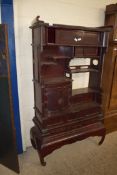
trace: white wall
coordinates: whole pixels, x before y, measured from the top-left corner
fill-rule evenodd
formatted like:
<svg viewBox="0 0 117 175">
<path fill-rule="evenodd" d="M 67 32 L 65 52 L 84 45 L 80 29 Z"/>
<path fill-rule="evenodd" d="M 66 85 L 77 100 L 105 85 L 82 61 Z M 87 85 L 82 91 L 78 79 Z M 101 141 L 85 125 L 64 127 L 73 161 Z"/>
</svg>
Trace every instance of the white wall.
<svg viewBox="0 0 117 175">
<path fill-rule="evenodd" d="M 21 123 L 24 149 L 28 146 L 30 146 L 29 133 L 30 128 L 33 124 L 32 119 L 34 115 L 33 106 L 34 106 L 33 91 L 32 74 L 33 76 L 32 69 L 32 49 L 30 43 L 31 45 L 31 31 L 29 28 L 30 25 L 32 20 L 38 15 L 40 15 L 42 20 L 46 22 L 53 23 L 57 23 L 74 25 L 91 26 L 102 26 L 104 23 L 104 13 L 105 7 L 107 4 L 116 3 L 116 0 L 80 0 L 24 0 L 14 0 L 14 10 L 15 26 L 16 48 L 16 56 L 18 76 L 18 81 L 19 99 L 20 107 Z"/>
</svg>

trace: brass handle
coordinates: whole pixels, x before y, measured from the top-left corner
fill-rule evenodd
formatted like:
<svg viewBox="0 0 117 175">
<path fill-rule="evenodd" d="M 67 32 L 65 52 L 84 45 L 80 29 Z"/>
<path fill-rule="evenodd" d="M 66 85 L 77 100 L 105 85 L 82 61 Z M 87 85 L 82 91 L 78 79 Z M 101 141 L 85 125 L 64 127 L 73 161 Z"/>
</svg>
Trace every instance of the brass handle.
<svg viewBox="0 0 117 175">
<path fill-rule="evenodd" d="M 78 41 L 76 37 L 75 36 L 74 40 L 76 43 Z"/>
<path fill-rule="evenodd" d="M 83 39 L 80 37 L 78 37 L 77 40 L 80 41 Z"/>
</svg>

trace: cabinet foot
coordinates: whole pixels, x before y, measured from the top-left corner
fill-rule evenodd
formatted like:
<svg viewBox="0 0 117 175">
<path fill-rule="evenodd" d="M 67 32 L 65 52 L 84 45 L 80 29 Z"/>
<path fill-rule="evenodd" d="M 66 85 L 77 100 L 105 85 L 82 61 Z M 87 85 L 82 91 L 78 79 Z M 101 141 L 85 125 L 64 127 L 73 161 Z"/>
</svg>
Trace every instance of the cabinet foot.
<svg viewBox="0 0 117 175">
<path fill-rule="evenodd" d="M 44 158 L 38 150 L 38 153 L 41 165 L 44 166 L 46 166 L 46 161 L 45 163 Z"/>
<path fill-rule="evenodd" d="M 103 135 L 99 143 L 99 145 L 100 145 L 104 142 L 105 136 L 106 135 Z"/>
</svg>

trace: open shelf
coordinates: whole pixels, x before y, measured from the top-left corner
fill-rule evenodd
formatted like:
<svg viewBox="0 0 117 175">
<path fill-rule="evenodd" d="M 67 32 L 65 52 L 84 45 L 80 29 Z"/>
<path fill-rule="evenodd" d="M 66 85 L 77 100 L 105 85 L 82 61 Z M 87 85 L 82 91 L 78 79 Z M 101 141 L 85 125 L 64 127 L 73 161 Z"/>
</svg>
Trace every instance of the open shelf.
<svg viewBox="0 0 117 175">
<path fill-rule="evenodd" d="M 47 85 L 60 84 L 61 83 L 72 82 L 72 79 L 65 77 L 58 77 L 54 78 L 50 78 L 52 79 L 48 78 L 44 79 L 44 84 Z"/>
<path fill-rule="evenodd" d="M 93 68 L 89 65 L 82 65 L 78 66 L 70 66 L 70 69 L 71 73 L 77 73 L 90 72 L 99 72 L 98 69 Z"/>
<path fill-rule="evenodd" d="M 90 58 L 90 59 L 99 59 L 101 57 L 97 55 L 92 55 L 91 54 L 89 55 L 88 53 L 87 55 L 80 55 L 80 54 L 78 56 L 76 56 L 77 58 L 84 58 L 84 59 Z M 75 56 L 74 56 L 75 57 Z"/>
<path fill-rule="evenodd" d="M 61 55 L 58 56 L 58 55 L 54 56 L 51 58 L 55 60 L 60 59 L 70 59 L 72 58 L 67 56 Z"/>
<path fill-rule="evenodd" d="M 76 89 L 72 90 L 72 94 L 71 101 L 72 104 L 79 104 L 84 105 L 86 103 L 98 103 L 101 97 L 101 91 L 95 89 L 89 88 L 79 88 L 81 89 Z"/>
<path fill-rule="evenodd" d="M 71 73 L 77 73 L 90 72 L 100 72 L 98 70 L 94 69 L 74 69 L 76 70 L 71 70 Z"/>
<path fill-rule="evenodd" d="M 45 61 L 41 62 L 42 67 L 44 65 L 56 65 L 57 63 L 53 61 Z"/>
<path fill-rule="evenodd" d="M 46 59 L 50 59 L 54 60 L 61 59 L 71 59 L 73 57 L 62 55 L 49 55 L 49 54 L 45 56 Z"/>
<path fill-rule="evenodd" d="M 99 45 L 93 45 L 89 44 L 91 45 L 87 45 L 75 44 L 64 44 L 50 43 L 46 43 L 48 44 L 43 44 L 43 46 L 70 46 L 74 47 L 72 46 L 81 47 L 89 47 L 93 48 L 98 47 L 96 48 L 100 47 L 104 47 L 103 48 L 107 46 Z"/>
<path fill-rule="evenodd" d="M 86 87 L 87 88 L 74 89 L 72 91 L 72 96 L 80 94 L 84 94 L 91 93 L 96 93 L 101 92 L 99 90 Z"/>
</svg>

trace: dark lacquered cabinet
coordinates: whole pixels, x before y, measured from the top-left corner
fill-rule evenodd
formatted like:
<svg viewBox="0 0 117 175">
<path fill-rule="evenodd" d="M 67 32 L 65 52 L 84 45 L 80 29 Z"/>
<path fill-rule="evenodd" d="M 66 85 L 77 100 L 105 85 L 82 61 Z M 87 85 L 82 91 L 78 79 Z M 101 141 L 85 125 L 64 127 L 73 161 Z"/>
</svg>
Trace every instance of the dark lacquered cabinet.
<svg viewBox="0 0 117 175">
<path fill-rule="evenodd" d="M 9 46 L 8 37 L 8 28 L 7 24 L 0 24 L 0 164 L 1 164 L 10 169 L 15 171 L 15 172 L 19 173 L 19 167 L 17 151 L 16 138 L 16 131 L 14 121 L 14 116 L 12 95 L 11 84 L 10 64 Z"/>
<path fill-rule="evenodd" d="M 33 119 L 35 126 L 31 130 L 31 141 L 33 146 L 38 152 L 40 159 L 42 165 L 46 165 L 43 158 L 54 150 L 66 144 L 72 143 L 76 141 L 84 139 L 90 136 L 101 136 L 100 145 L 103 141 L 105 136 L 106 131 L 104 125 L 104 119 L 101 104 L 102 106 L 102 98 L 101 81 L 103 65 L 103 60 L 106 50 L 108 43 L 108 35 L 111 28 L 107 27 L 89 28 L 76 26 L 60 25 L 55 24 L 51 26 L 49 24 L 39 20 L 38 16 L 36 20 L 31 27 L 32 31 L 33 64 L 33 70 L 34 94 L 35 104 L 34 108 L 35 112 L 35 116 Z M 80 73 L 85 74 L 83 73 L 89 72 L 89 80 L 87 88 L 81 88 L 73 89 L 73 74 Z M 90 64 L 86 65 L 74 65 L 70 66 L 70 61 L 74 58 L 90 58 Z"/>
<path fill-rule="evenodd" d="M 102 84 L 104 93 L 103 98 L 103 108 L 105 116 L 105 125 L 108 133 L 109 132 L 116 131 L 117 129 L 117 4 L 111 4 L 106 6 L 105 17 L 105 26 L 110 25 L 114 26 L 113 27 L 113 29 L 110 33 L 109 38 L 109 44 L 108 51 L 106 54 L 106 56 L 104 62 L 104 73 L 102 79 Z"/>
</svg>

